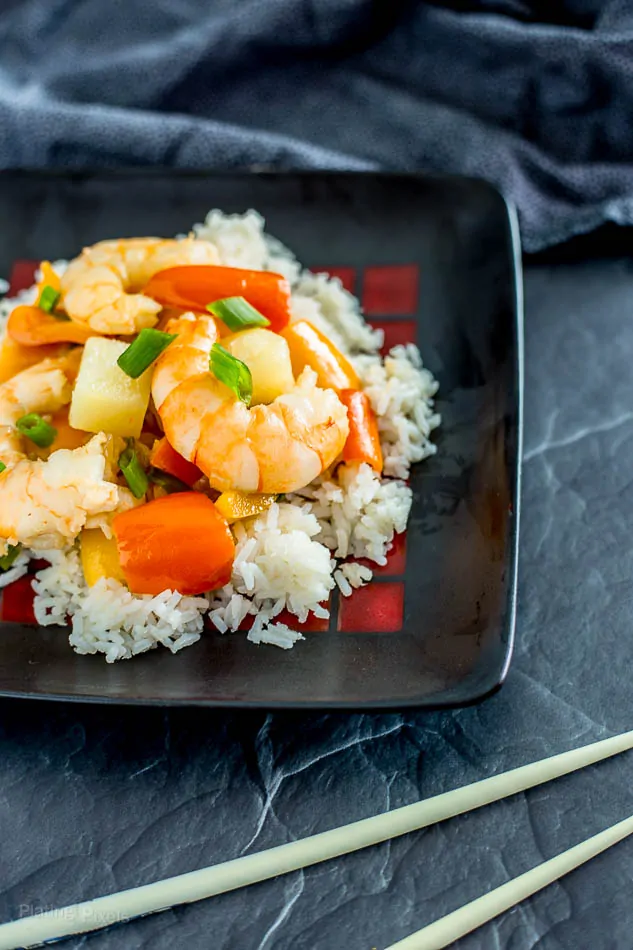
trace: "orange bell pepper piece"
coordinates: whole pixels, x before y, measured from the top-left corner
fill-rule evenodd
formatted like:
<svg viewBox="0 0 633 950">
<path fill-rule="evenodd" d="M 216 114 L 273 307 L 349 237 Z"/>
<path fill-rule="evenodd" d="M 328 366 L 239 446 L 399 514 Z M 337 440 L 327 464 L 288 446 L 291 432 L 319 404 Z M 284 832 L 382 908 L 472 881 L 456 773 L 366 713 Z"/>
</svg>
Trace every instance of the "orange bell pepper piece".
<svg viewBox="0 0 633 950">
<path fill-rule="evenodd" d="M 360 382 L 355 370 L 347 358 L 315 327 L 307 321 L 302 320 L 291 324 L 280 333 L 287 341 L 290 351 L 293 372 L 297 377 L 306 366 L 311 367 L 317 374 L 318 385 L 323 388 L 330 388 L 338 392 L 348 389 L 360 389 Z"/>
<path fill-rule="evenodd" d="M 383 458 L 376 417 L 366 393 L 359 390 L 343 390 L 339 395 L 340 400 L 348 408 L 349 434 L 343 449 L 342 457 L 345 462 L 367 462 L 379 475 L 383 470 Z"/>
<path fill-rule="evenodd" d="M 177 452 L 168 441 L 165 436 L 154 443 L 150 456 L 151 465 L 175 477 L 188 486 L 192 488 L 203 475 L 200 469 Z"/>
<path fill-rule="evenodd" d="M 230 580 L 235 551 L 233 536 L 227 523 L 207 496 L 193 491 L 165 496 L 116 515 L 111 523 L 117 543 L 122 570 L 129 588 L 134 593 L 155 595 L 166 589 L 189 595 L 199 594 L 224 586 Z"/>
<path fill-rule="evenodd" d="M 24 347 L 32 347 L 65 342 L 83 344 L 88 337 L 95 334 L 78 324 L 56 318 L 36 305 L 17 307 L 10 316 L 7 327 L 8 336 Z M 37 300 L 47 285 L 59 293 L 61 286 L 61 280 L 48 261 L 43 261 L 40 266 L 42 276 L 37 285 Z"/>
<path fill-rule="evenodd" d="M 69 349 L 63 345 L 37 346 L 24 346 L 18 343 L 6 334 L 0 346 L 0 384 L 8 380 L 21 371 L 30 367 L 46 358 L 55 358 L 60 356 Z"/>
<path fill-rule="evenodd" d="M 270 329 L 279 333 L 290 321 L 290 285 L 284 277 L 275 273 L 211 265 L 186 265 L 166 269 L 154 275 L 143 290 L 143 294 L 153 299 L 165 307 L 172 307 L 204 313 L 208 304 L 227 297 L 241 296 L 270 321 Z"/>
<path fill-rule="evenodd" d="M 94 331 L 80 324 L 67 320 L 60 320 L 36 306 L 19 306 L 10 313 L 7 324 L 7 333 L 14 340 L 24 346 L 40 346 L 44 344 L 67 342 L 78 344 L 84 344 L 89 337 L 97 335 Z"/>
</svg>

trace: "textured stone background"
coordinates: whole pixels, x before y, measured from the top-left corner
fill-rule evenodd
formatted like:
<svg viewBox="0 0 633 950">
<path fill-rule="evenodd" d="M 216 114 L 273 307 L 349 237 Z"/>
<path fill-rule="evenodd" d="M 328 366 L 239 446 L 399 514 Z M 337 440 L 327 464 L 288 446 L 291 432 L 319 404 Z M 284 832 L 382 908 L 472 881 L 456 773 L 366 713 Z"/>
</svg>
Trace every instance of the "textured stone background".
<svg viewBox="0 0 633 950">
<path fill-rule="evenodd" d="M 508 682 L 498 695 L 477 707 L 451 713 L 390 715 L 222 714 L 202 710 L 170 711 L 0 702 L 0 920 L 182 872 L 357 819 L 631 727 L 633 460 L 633 261 L 616 259 L 529 268 L 526 275 L 526 430 L 517 650 Z M 629 755 L 445 824 L 315 868 L 65 944 L 102 950 L 186 948 L 190 950 L 369 950 L 382 947 L 583 838 L 628 815 L 633 809 L 633 759 Z M 625 842 L 459 944 L 460 950 L 600 950 L 631 947 L 633 842 Z"/>
</svg>

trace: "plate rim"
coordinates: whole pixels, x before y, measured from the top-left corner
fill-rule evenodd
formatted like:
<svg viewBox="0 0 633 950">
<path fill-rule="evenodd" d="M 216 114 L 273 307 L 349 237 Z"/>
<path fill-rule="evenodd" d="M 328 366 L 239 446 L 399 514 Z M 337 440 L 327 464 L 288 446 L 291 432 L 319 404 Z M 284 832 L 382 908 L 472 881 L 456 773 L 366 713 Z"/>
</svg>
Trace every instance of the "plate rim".
<svg viewBox="0 0 633 950">
<path fill-rule="evenodd" d="M 501 688 L 508 676 L 516 643 L 523 447 L 524 435 L 524 293 L 521 232 L 516 204 L 498 187 L 483 177 L 446 172 L 364 169 L 275 168 L 252 165 L 236 169 L 207 167 L 191 168 L 172 168 L 165 166 L 122 166 L 110 168 L 91 167 L 72 169 L 56 166 L 45 168 L 14 166 L 0 170 L 0 176 L 12 178 L 67 180 L 146 178 L 216 179 L 229 178 L 335 178 L 401 180 L 450 183 L 457 182 L 468 183 L 487 190 L 503 203 L 508 240 L 509 262 L 513 287 L 513 356 L 512 367 L 516 401 L 516 446 L 511 484 L 514 500 L 508 543 L 508 584 L 504 617 L 505 647 L 503 663 L 494 673 L 494 682 L 487 683 L 466 699 L 438 699 L 419 697 L 400 702 L 394 699 L 355 701 L 286 700 L 186 698 L 151 698 L 58 692 L 27 692 L 23 690 L 0 688 L 0 699 L 14 699 L 152 708 L 203 708 L 208 709 L 343 712 L 363 711 L 376 712 L 415 710 L 428 712 L 469 707 L 490 698 Z"/>
</svg>

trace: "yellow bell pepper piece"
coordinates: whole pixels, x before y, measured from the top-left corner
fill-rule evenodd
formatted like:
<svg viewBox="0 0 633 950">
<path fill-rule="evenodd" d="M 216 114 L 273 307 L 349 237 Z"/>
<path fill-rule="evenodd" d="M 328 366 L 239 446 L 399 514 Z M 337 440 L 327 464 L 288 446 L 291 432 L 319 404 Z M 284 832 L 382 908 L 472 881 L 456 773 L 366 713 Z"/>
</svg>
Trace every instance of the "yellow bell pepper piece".
<svg viewBox="0 0 633 950">
<path fill-rule="evenodd" d="M 80 556 L 85 579 L 88 586 L 93 587 L 101 577 L 112 578 L 124 584 L 125 580 L 120 562 L 116 538 L 107 539 L 101 529 L 96 529 L 83 529 L 80 536 Z"/>
<path fill-rule="evenodd" d="M 57 434 L 51 446 L 40 448 L 34 445 L 28 447 L 29 455 L 45 460 L 54 452 L 60 449 L 67 449 L 72 450 L 83 446 L 92 438 L 92 434 L 70 427 L 68 420 L 68 407 L 63 407 L 46 418 L 55 429 Z"/>
<path fill-rule="evenodd" d="M 229 524 L 241 519 L 257 515 L 269 508 L 276 499 L 276 494 L 245 493 L 237 490 L 230 490 L 222 493 L 214 504 Z"/>
<path fill-rule="evenodd" d="M 349 389 L 356 390 L 360 389 L 360 380 L 353 366 L 344 354 L 319 330 L 307 321 L 301 320 L 287 326 L 281 333 L 289 347 L 293 373 L 297 378 L 307 365 L 316 372 L 318 385 L 326 389 L 330 388 L 337 392 Z"/>
<path fill-rule="evenodd" d="M 55 291 L 60 292 L 61 290 L 61 280 L 59 276 L 53 268 L 49 261 L 45 261 L 40 262 L 41 279 L 37 285 L 38 301 L 44 287 L 49 286 Z"/>
<path fill-rule="evenodd" d="M 57 431 L 56 437 L 50 449 L 51 452 L 61 449 L 68 449 L 72 450 L 80 447 L 86 444 L 92 437 L 92 433 L 90 433 L 71 427 L 68 421 L 68 408 L 64 407 L 52 415 L 51 420 L 51 424 Z"/>
</svg>

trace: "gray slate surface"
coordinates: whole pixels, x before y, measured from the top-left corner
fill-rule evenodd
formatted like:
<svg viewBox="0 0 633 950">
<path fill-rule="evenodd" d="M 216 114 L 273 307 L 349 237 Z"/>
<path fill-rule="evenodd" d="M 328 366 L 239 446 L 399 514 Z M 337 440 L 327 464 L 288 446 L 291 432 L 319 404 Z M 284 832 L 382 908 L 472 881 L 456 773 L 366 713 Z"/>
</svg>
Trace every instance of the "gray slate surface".
<svg viewBox="0 0 633 950">
<path fill-rule="evenodd" d="M 102 708 L 3 701 L 0 708 L 0 920 L 182 872 L 367 816 L 631 727 L 633 427 L 633 261 L 617 260 L 528 270 L 526 329 L 526 438 L 517 651 L 509 679 L 499 694 L 479 706 L 451 713 L 388 715 L 278 715 Z M 380 948 L 633 811 L 633 759 L 630 755 L 476 813 L 320 867 L 65 944 L 97 950 L 208 950 L 368 950 Z M 460 950 L 630 950 L 632 921 L 633 841 L 627 841 L 459 944 Z"/>
</svg>

